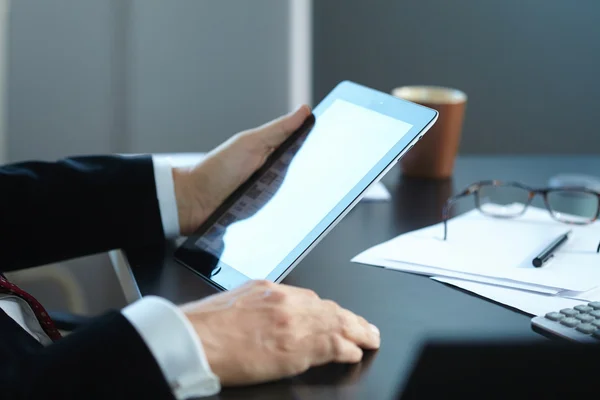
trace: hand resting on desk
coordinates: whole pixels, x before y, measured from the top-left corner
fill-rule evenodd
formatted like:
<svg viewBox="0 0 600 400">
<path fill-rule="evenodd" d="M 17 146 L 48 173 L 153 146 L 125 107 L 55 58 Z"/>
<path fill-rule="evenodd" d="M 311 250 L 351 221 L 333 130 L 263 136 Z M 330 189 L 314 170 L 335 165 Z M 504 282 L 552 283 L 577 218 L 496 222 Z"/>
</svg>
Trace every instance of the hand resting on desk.
<svg viewBox="0 0 600 400">
<path fill-rule="evenodd" d="M 210 366 L 224 386 L 258 383 L 299 374 L 314 366 L 335 362 L 355 363 L 362 359 L 362 348 L 375 349 L 380 345 L 379 330 L 364 319 L 328 300 L 321 300 L 314 291 L 266 281 L 252 281 L 236 289 L 185 305 L 181 308 L 193 325 L 200 338 Z"/>
</svg>

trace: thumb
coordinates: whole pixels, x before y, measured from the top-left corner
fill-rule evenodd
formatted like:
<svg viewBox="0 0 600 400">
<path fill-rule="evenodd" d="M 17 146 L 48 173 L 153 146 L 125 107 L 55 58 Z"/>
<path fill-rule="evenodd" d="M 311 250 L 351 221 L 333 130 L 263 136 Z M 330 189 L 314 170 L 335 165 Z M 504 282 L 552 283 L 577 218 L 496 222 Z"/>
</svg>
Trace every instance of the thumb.
<svg viewBox="0 0 600 400">
<path fill-rule="evenodd" d="M 292 133 L 298 129 L 311 114 L 311 108 L 307 105 L 302 105 L 294 111 L 287 114 L 265 124 L 253 130 L 252 134 L 260 137 L 261 141 L 267 146 L 271 148 L 276 148 L 288 138 Z"/>
</svg>

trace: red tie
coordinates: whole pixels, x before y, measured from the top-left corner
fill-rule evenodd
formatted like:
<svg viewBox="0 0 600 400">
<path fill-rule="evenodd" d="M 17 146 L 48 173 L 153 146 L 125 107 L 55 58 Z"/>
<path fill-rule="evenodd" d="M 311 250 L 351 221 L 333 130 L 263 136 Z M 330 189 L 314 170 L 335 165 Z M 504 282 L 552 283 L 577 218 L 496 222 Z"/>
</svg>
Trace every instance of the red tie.
<svg viewBox="0 0 600 400">
<path fill-rule="evenodd" d="M 49 337 L 54 341 L 55 341 L 61 338 L 61 334 L 56 328 L 53 322 L 44 308 L 35 298 L 14 284 L 8 281 L 4 276 L 0 275 L 0 293 L 10 294 L 19 297 L 27 302 L 36 316 L 42 328 Z"/>
</svg>

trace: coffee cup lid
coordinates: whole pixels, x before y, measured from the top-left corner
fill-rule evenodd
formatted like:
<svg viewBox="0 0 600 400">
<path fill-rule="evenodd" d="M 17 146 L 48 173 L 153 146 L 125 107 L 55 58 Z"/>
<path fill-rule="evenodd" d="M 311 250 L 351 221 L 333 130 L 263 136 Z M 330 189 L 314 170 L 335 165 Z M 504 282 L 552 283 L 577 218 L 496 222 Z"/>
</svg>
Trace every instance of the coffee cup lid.
<svg viewBox="0 0 600 400">
<path fill-rule="evenodd" d="M 439 104 L 457 104 L 466 102 L 467 96 L 463 91 L 453 88 L 440 86 L 426 85 L 415 85 L 413 86 L 406 86 L 398 87 L 392 90 L 392 95 L 410 101 L 418 103 Z"/>
</svg>

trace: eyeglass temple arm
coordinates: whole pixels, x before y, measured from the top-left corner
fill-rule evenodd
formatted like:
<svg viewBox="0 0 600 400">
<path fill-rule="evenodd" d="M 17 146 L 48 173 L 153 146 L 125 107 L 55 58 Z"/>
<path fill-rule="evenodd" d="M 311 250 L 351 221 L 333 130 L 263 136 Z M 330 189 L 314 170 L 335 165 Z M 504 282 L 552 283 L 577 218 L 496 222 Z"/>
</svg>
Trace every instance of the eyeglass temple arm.
<svg viewBox="0 0 600 400">
<path fill-rule="evenodd" d="M 445 241 L 447 238 L 447 226 L 449 211 L 451 206 L 456 202 L 456 198 L 449 198 L 444 206 L 442 214 L 444 230 L 443 240 Z"/>
<path fill-rule="evenodd" d="M 471 186 L 460 193 L 453 196 L 448 199 L 445 204 L 442 213 L 443 222 L 444 226 L 444 235 L 443 240 L 445 241 L 447 238 L 447 224 L 449 217 L 449 212 L 452 205 L 459 199 L 472 193 L 474 190 Z M 600 244 L 599 247 L 600 250 Z"/>
<path fill-rule="evenodd" d="M 447 238 L 447 225 L 449 217 L 449 212 L 452 205 L 457 201 L 460 196 L 454 196 L 450 198 L 449 198 L 446 203 L 443 209 L 442 215 L 443 221 L 444 231 L 443 240 L 445 241 Z"/>
</svg>

